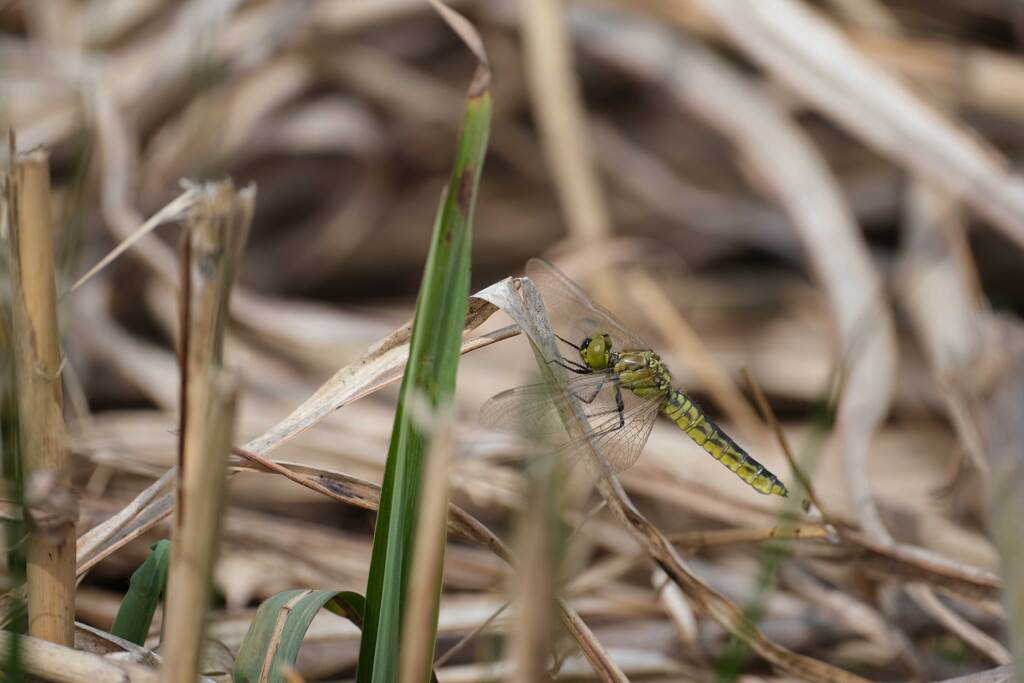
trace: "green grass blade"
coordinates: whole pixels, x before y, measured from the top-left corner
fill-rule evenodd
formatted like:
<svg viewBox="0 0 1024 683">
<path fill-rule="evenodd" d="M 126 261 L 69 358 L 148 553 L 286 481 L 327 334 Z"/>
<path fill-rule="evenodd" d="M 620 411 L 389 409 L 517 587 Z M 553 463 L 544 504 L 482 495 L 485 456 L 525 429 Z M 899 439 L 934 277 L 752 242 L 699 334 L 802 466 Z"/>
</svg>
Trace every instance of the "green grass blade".
<svg viewBox="0 0 1024 683">
<path fill-rule="evenodd" d="M 335 594 L 335 599 L 327 604 L 326 608 L 330 611 L 349 620 L 361 629 L 363 628 L 363 623 L 366 602 L 365 597 L 357 593 L 349 591 L 343 591 Z"/>
<path fill-rule="evenodd" d="M 324 590 L 314 591 L 296 589 L 281 592 L 264 601 L 260 606 L 244 638 L 236 659 L 233 675 L 234 683 L 254 683 L 263 680 L 273 683 L 283 683 L 285 667 L 292 667 L 296 660 L 303 640 L 311 622 L 321 608 L 325 608 L 360 625 L 363 597 L 355 593 Z"/>
<path fill-rule="evenodd" d="M 164 592 L 166 584 L 170 551 L 170 540 L 161 540 L 152 546 L 151 553 L 145 561 L 132 575 L 129 588 L 119 608 L 111 633 L 124 639 L 139 645 L 143 644 L 149 631 L 156 608 Z"/>
<path fill-rule="evenodd" d="M 426 436 L 413 423 L 409 408 L 415 394 L 435 408 L 452 401 L 461 335 L 467 310 L 470 276 L 471 225 L 479 178 L 485 155 L 491 116 L 491 100 L 486 72 L 482 67 L 470 88 L 452 175 L 435 222 L 433 236 L 416 310 L 408 362 L 402 384 L 383 483 L 366 595 L 367 600 L 357 679 L 359 683 L 390 683 L 397 680 L 402 619 L 421 483 L 422 461 L 426 448 Z"/>
</svg>

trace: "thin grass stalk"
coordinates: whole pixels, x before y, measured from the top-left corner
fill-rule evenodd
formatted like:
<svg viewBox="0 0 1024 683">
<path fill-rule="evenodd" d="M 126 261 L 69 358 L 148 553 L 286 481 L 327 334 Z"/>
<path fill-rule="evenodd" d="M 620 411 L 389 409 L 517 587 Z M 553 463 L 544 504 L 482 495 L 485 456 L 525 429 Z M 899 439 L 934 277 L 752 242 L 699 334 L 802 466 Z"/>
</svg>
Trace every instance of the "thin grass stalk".
<svg viewBox="0 0 1024 683">
<path fill-rule="evenodd" d="M 455 450 L 450 416 L 430 414 L 424 417 L 431 423 L 423 426 L 431 431 L 431 444 L 426 459 L 422 495 L 416 528 L 409 582 L 409 596 L 402 631 L 400 674 L 399 680 L 403 683 L 422 683 L 430 679 L 435 649 L 437 618 L 440 594 L 437 588 L 442 585 L 444 560 L 448 526 L 447 518 L 448 514 L 449 473 Z"/>
<path fill-rule="evenodd" d="M 20 432 L 20 450 L 26 475 L 26 506 L 31 528 L 27 546 L 28 632 L 33 636 L 64 645 L 72 645 L 75 589 L 75 529 L 78 509 L 70 489 L 70 474 L 60 377 L 61 357 L 57 319 L 48 156 L 41 150 L 15 157 L 11 142 L 13 165 L 5 183 L 10 271 L 12 289 L 12 325 Z"/>
<path fill-rule="evenodd" d="M 206 187 L 203 199 L 192 214 L 185 242 L 182 341 L 182 415 L 177 490 L 168 581 L 161 681 L 168 683 L 184 683 L 194 681 L 199 665 L 205 617 L 208 606 L 223 510 L 227 460 L 233 438 L 237 383 L 232 374 L 223 368 L 223 342 L 228 314 L 228 300 L 240 251 L 252 217 L 254 192 L 248 189 L 236 194 L 232 184 L 226 181 Z"/>
<path fill-rule="evenodd" d="M 558 586 L 564 538 L 559 511 L 563 481 L 562 472 L 562 459 L 549 453 L 535 457 L 527 471 L 527 487 L 526 506 L 520 519 L 517 540 L 519 563 L 514 579 L 513 596 L 516 617 L 509 649 L 512 664 L 509 679 L 513 683 L 527 683 L 550 680 L 549 664 L 556 639 L 555 623 Z"/>
</svg>

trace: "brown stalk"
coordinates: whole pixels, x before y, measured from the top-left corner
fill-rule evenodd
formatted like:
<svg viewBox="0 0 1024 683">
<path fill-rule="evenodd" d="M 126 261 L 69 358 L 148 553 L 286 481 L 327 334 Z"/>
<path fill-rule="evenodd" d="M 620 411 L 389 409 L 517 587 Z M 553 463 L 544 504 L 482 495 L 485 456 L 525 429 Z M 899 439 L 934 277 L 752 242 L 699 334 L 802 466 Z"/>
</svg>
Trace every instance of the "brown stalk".
<svg viewBox="0 0 1024 683">
<path fill-rule="evenodd" d="M 696 617 L 690 604 L 679 586 L 675 583 L 659 568 L 655 568 L 652 573 L 651 580 L 652 585 L 665 612 L 674 626 L 680 642 L 688 648 L 696 648 L 698 644 L 698 630 Z"/>
<path fill-rule="evenodd" d="M 168 581 L 161 681 L 180 683 L 194 680 L 199 666 L 205 616 L 209 601 L 211 581 L 218 544 L 224 498 L 227 460 L 233 437 L 237 381 L 223 366 L 223 347 L 230 290 L 240 252 L 252 217 L 254 193 L 250 188 L 236 193 L 230 181 L 204 187 L 203 197 L 192 214 L 185 241 L 182 342 L 182 413 L 178 481 Z"/>
<path fill-rule="evenodd" d="M 72 645 L 75 589 L 75 531 L 78 507 L 72 493 L 60 377 L 61 357 L 56 306 L 56 289 L 53 260 L 54 241 L 50 210 L 50 186 L 48 156 L 41 150 L 15 157 L 13 134 L 9 143 L 14 164 L 4 179 L 12 292 L 13 343 L 20 422 L 21 451 L 27 474 L 25 500 L 31 527 L 27 550 L 27 574 L 29 635 L 63 645 Z"/>
<path fill-rule="evenodd" d="M 633 504 L 617 479 L 610 475 L 597 478 L 598 490 L 612 512 L 622 523 L 655 563 L 683 590 L 686 595 L 724 627 L 741 639 L 753 650 L 784 672 L 808 681 L 838 681 L 846 683 L 863 682 L 865 679 L 821 661 L 796 653 L 770 640 L 744 615 L 742 610 L 691 571 L 666 538 Z"/>
<path fill-rule="evenodd" d="M 684 532 L 669 535 L 670 540 L 675 544 L 688 550 L 737 544 L 751 544 L 774 540 L 819 540 L 828 538 L 828 530 L 823 525 L 804 525 L 795 527 L 783 526 L 740 528 L 710 531 Z"/>
</svg>

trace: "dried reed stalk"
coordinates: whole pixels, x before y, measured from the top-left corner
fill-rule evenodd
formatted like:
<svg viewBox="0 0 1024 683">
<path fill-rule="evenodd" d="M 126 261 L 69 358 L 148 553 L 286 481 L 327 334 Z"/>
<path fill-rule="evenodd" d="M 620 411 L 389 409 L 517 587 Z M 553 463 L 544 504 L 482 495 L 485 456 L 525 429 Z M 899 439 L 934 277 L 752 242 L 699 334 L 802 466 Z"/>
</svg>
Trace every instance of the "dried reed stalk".
<svg viewBox="0 0 1024 683">
<path fill-rule="evenodd" d="M 78 508 L 72 495 L 60 380 L 61 358 L 56 308 L 56 288 L 53 261 L 53 230 L 50 213 L 50 183 L 47 153 L 38 151 L 14 157 L 11 139 L 13 166 L 5 181 L 12 302 L 13 341 L 20 420 L 20 444 L 26 475 L 26 506 L 31 525 L 27 549 L 27 571 L 29 635 L 64 645 L 73 644 L 75 577 L 75 529 Z"/>
<path fill-rule="evenodd" d="M 232 444 L 237 382 L 222 365 L 223 341 L 228 315 L 228 300 L 237 260 L 252 218 L 254 192 L 250 188 L 236 194 L 230 181 L 205 187 L 204 196 L 193 212 L 185 242 L 182 341 L 182 412 L 178 483 L 173 531 L 161 681 L 183 683 L 194 680 L 199 666 L 203 631 L 221 523 L 228 456 Z"/>
<path fill-rule="evenodd" d="M 20 636 L 0 630 L 0 657 L 7 659 L 17 637 L 18 654 L 25 673 L 46 681 L 58 681 L 62 683 L 96 683 L 100 681 L 117 681 L 121 683 L 158 683 L 158 672 L 139 664 L 116 660 L 93 653 L 77 650 L 28 636 Z"/>
</svg>

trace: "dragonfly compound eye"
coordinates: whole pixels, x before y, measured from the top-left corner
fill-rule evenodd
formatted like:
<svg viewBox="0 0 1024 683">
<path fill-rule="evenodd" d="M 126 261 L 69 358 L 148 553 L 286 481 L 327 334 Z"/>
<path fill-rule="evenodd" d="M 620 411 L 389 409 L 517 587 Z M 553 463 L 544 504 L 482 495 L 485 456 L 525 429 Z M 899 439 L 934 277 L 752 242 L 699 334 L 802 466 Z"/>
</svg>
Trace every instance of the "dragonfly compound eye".
<svg viewBox="0 0 1024 683">
<path fill-rule="evenodd" d="M 609 348 L 607 335 L 600 334 L 596 334 L 584 340 L 581 346 L 581 355 L 584 362 L 588 367 L 594 370 L 602 370 L 606 368 L 608 364 L 608 356 Z"/>
</svg>

